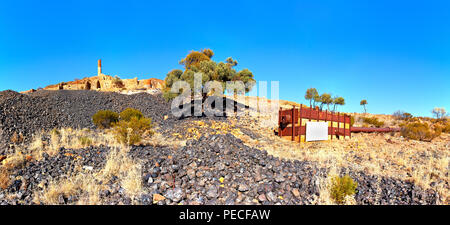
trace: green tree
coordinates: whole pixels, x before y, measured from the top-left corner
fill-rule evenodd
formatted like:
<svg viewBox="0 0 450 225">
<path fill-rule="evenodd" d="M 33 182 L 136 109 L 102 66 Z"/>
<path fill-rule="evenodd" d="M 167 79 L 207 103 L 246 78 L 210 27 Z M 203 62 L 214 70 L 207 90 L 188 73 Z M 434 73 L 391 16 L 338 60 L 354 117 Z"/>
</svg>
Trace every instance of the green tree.
<svg viewBox="0 0 450 225">
<path fill-rule="evenodd" d="M 165 86 L 163 90 L 163 97 L 167 100 L 175 98 L 178 94 L 176 93 L 171 93 L 170 90 L 173 84 L 177 81 L 181 80 L 181 76 L 183 75 L 183 71 L 178 69 L 174 69 L 167 74 L 165 80 Z"/>
<path fill-rule="evenodd" d="M 336 96 L 333 100 L 334 107 L 333 110 L 335 113 L 336 109 L 336 105 L 341 105 L 341 106 L 345 105 L 345 99 L 342 97 L 338 97 Z"/>
<path fill-rule="evenodd" d="M 315 89 L 317 88 L 310 88 L 308 89 L 307 90 L 305 95 L 305 99 L 310 101 L 310 107 L 312 107 L 312 101 L 314 101 L 315 103 L 315 101 L 319 95 L 317 90 Z"/>
<path fill-rule="evenodd" d="M 362 101 L 361 99 L 360 105 L 362 105 L 364 109 L 364 113 L 366 113 L 366 105 L 368 104 L 367 100 L 363 99 Z"/>
<path fill-rule="evenodd" d="M 320 97 L 320 101 L 321 103 L 320 108 L 322 111 L 323 105 L 327 105 L 328 111 L 329 109 L 329 105 L 333 103 L 333 98 L 332 100 L 331 94 L 327 93 L 323 93 Z"/>
<path fill-rule="evenodd" d="M 235 60 L 231 58 L 233 57 L 228 57 L 225 61 L 229 66 L 233 67 L 237 65 L 239 63 Z"/>
<path fill-rule="evenodd" d="M 197 51 L 192 51 L 183 59 L 179 62 L 179 64 L 184 65 L 186 70 L 191 69 L 192 66 L 198 66 L 201 61 L 207 61 L 211 60 L 211 59 L 214 54 L 211 49 L 207 50 Z"/>
<path fill-rule="evenodd" d="M 216 63 L 211 59 L 214 54 L 212 50 L 208 49 L 200 51 L 191 51 L 185 58 L 180 61 L 180 64 L 185 65 L 185 71 L 177 70 L 171 70 L 166 76 L 166 86 L 163 93 L 167 101 L 179 95 L 178 93 L 170 93 L 173 84 L 177 81 L 186 81 L 189 85 L 191 89 L 191 98 L 196 91 L 202 92 L 204 85 L 209 81 L 218 81 L 222 86 L 222 94 L 225 92 L 226 83 L 229 81 L 241 81 L 245 84 L 249 84 L 254 83 L 254 75 L 250 70 L 246 69 L 237 72 L 234 67 L 239 63 L 231 57 L 229 57 L 223 62 Z M 201 85 L 198 90 L 194 90 L 194 77 L 195 73 L 202 73 L 202 78 Z M 254 85 L 247 85 L 245 88 L 245 92 L 249 92 Z M 206 99 L 206 93 L 203 93 L 203 99 Z"/>
</svg>

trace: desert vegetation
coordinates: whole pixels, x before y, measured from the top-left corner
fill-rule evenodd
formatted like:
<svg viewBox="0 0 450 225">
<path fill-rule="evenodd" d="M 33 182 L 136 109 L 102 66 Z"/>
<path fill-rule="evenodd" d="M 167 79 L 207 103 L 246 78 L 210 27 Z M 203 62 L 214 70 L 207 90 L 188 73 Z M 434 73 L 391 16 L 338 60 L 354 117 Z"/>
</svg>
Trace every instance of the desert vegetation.
<svg viewBox="0 0 450 225">
<path fill-rule="evenodd" d="M 367 100 L 364 99 L 360 101 L 360 105 L 363 106 L 364 112 L 365 113 L 367 113 L 366 105 L 368 104 Z"/>
<path fill-rule="evenodd" d="M 360 118 L 365 124 L 374 126 L 378 128 L 379 128 L 385 125 L 385 123 L 384 122 L 379 120 L 378 118 L 374 117 L 360 117 Z"/>
<path fill-rule="evenodd" d="M 118 122 L 119 118 L 119 114 L 115 112 L 108 110 L 101 110 L 94 114 L 92 119 L 94 124 L 99 128 L 102 129 L 106 129 L 111 127 L 114 123 Z"/>
<path fill-rule="evenodd" d="M 342 177 L 335 176 L 337 177 L 332 178 L 332 186 L 330 191 L 331 193 L 331 198 L 336 202 L 334 203 L 340 204 L 345 203 L 345 199 L 347 196 L 351 196 L 355 194 L 356 192 L 357 184 L 350 176 L 346 175 Z"/>
<path fill-rule="evenodd" d="M 315 108 L 319 103 L 320 105 L 320 110 L 322 110 L 324 105 L 328 106 L 327 107 L 327 110 L 330 111 L 330 105 L 333 105 L 333 112 L 335 112 L 337 108 L 336 106 L 340 105 L 341 106 L 345 105 L 345 99 L 342 97 L 337 96 L 333 97 L 330 93 L 324 93 L 320 95 L 319 96 L 318 92 L 316 88 L 308 88 L 306 92 L 304 98 L 310 103 L 310 107 L 311 107 Z"/>
<path fill-rule="evenodd" d="M 111 128 L 116 138 L 120 143 L 129 145 L 133 145 L 139 143 L 142 139 L 143 134 L 150 135 L 150 136 L 154 133 L 151 131 L 152 125 L 151 118 L 146 118 L 139 110 L 131 108 L 127 108 L 119 114 L 108 110 L 102 110 L 97 112 L 93 117 L 93 121 L 96 126 L 101 129 Z"/>
<path fill-rule="evenodd" d="M 254 84 L 254 75 L 250 70 L 244 69 L 240 71 L 236 71 L 234 67 L 239 63 L 236 60 L 230 57 L 225 60 L 225 62 L 216 62 L 211 59 L 214 55 L 213 50 L 207 49 L 200 51 L 192 51 L 183 59 L 179 63 L 185 67 L 184 71 L 176 69 L 173 70 L 168 73 L 165 79 L 166 88 L 163 91 L 163 95 L 166 100 L 170 100 L 183 93 L 187 91 L 186 87 L 175 87 L 177 92 L 178 93 L 171 92 L 173 85 L 178 81 L 185 81 L 189 84 L 190 92 L 185 94 L 193 97 L 194 91 L 194 73 L 202 73 L 201 86 L 197 88 L 201 88 L 200 93 L 203 93 L 203 98 L 208 94 L 203 92 L 204 85 L 209 81 L 218 81 L 221 89 L 221 93 L 217 93 L 218 89 L 213 89 L 213 87 L 208 91 L 217 94 L 223 94 L 225 91 L 234 92 L 237 87 L 233 88 L 229 83 L 228 86 L 231 90 L 226 90 L 226 82 L 242 81 L 247 86 L 244 86 L 245 92 L 249 92 Z"/>
</svg>

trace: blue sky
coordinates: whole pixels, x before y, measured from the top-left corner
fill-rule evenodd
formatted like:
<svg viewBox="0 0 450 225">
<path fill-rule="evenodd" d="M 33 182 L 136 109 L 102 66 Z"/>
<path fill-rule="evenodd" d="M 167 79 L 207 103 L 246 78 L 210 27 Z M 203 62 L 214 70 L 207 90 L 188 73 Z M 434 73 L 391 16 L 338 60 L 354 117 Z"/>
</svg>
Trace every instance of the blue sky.
<svg viewBox="0 0 450 225">
<path fill-rule="evenodd" d="M 397 110 L 404 110 L 418 116 L 430 116 L 432 107 L 444 107 L 450 110 L 450 1 L 389 1 L 385 0 L 371 1 L 356 0 L 346 1 L 163 1 L 124 1 L 120 3 L 111 1 L 0 1 L 0 90 L 10 89 L 19 91 L 96 75 L 97 59 L 102 59 L 104 73 L 125 78 L 137 77 L 141 79 L 153 77 L 164 79 L 167 72 L 174 68 L 182 68 L 177 62 L 190 51 L 211 48 L 215 53 L 214 60 L 221 61 L 231 56 L 239 61 L 238 69 L 249 68 L 258 80 L 269 81 L 276 80 L 280 81 L 280 98 L 305 103 L 304 93 L 308 87 L 316 87 L 320 93 L 326 92 L 345 97 L 346 105 L 339 110 L 349 112 L 361 112 L 360 99 L 368 99 L 368 112 L 390 114 Z"/>
</svg>

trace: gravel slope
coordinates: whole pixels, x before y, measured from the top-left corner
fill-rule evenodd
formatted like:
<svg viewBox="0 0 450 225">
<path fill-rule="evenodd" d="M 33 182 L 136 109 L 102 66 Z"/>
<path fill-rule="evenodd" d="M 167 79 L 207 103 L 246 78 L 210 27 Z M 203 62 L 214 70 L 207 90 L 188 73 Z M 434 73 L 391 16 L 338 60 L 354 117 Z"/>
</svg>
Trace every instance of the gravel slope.
<svg viewBox="0 0 450 225">
<path fill-rule="evenodd" d="M 28 94 L 21 94 L 10 90 L 0 92 L 0 133 L 1 137 L 0 144 L 4 149 L 9 142 L 11 137 L 14 133 L 23 134 L 25 141 L 29 140 L 32 134 L 40 130 L 50 130 L 54 128 L 68 127 L 77 128 L 95 128 L 92 122 L 92 117 L 97 111 L 106 109 L 119 112 L 129 107 L 135 108 L 141 110 L 145 116 L 151 117 L 156 124 L 160 123 L 170 110 L 169 106 L 160 95 L 151 95 L 146 93 L 142 93 L 130 95 L 108 92 L 101 92 L 84 90 L 76 91 L 60 90 L 62 91 L 48 91 L 42 90 Z"/>
<path fill-rule="evenodd" d="M 319 178 L 325 178 L 328 171 L 324 168 L 319 168 L 313 163 L 301 161 L 292 161 L 276 158 L 263 151 L 249 148 L 231 134 L 202 137 L 197 141 L 188 141 L 187 145 L 178 149 L 171 149 L 166 147 L 134 146 L 128 154 L 132 158 L 141 159 L 142 173 L 143 193 L 132 198 L 124 194 L 124 189 L 114 176 L 108 183 L 108 189 L 101 191 L 102 204 L 153 204 L 152 195 L 159 194 L 165 197 L 159 204 L 316 204 L 320 194 L 319 183 Z M 45 186 L 53 179 L 58 179 L 73 171 L 76 165 L 84 167 L 91 167 L 93 171 L 98 171 L 103 167 L 109 147 L 91 147 L 79 150 L 61 149 L 60 153 L 54 157 L 45 156 L 43 160 L 38 162 L 29 162 L 21 169 L 12 174 L 15 179 L 8 189 L 0 192 L 0 204 L 32 204 L 33 194 L 32 190 L 41 189 L 38 185 L 42 182 Z M 436 204 L 436 193 L 430 190 L 425 191 L 411 183 L 384 177 L 378 177 L 350 171 L 350 176 L 358 182 L 357 192 L 355 199 L 357 204 Z M 61 196 L 60 204 L 73 204 L 80 196 Z M 11 195 L 16 196 L 11 201 L 1 197 Z M 81 160 L 74 160 L 75 155 Z"/>
</svg>

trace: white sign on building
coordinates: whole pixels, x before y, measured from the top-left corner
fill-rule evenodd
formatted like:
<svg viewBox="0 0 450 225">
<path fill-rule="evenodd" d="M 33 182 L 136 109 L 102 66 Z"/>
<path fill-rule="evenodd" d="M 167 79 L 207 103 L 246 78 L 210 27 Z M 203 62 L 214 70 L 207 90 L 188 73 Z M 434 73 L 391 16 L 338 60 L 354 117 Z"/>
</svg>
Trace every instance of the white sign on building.
<svg viewBox="0 0 450 225">
<path fill-rule="evenodd" d="M 306 141 L 315 141 L 328 140 L 328 123 L 326 122 L 307 122 L 306 125 Z"/>
</svg>

